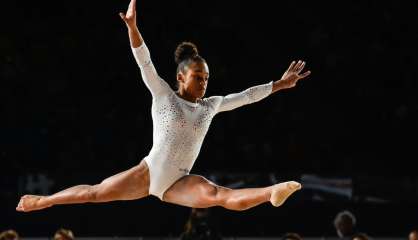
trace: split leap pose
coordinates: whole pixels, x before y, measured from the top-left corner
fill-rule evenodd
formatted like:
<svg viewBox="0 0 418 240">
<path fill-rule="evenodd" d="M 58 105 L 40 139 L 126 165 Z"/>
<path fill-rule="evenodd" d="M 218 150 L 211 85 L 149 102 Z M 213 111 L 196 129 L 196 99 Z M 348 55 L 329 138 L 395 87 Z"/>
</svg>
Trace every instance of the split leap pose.
<svg viewBox="0 0 418 240">
<path fill-rule="evenodd" d="M 110 177 L 95 185 L 78 185 L 48 196 L 26 195 L 21 198 L 16 209 L 25 212 L 42 209 L 55 205 L 140 199 L 150 195 L 154 195 L 163 201 L 194 208 L 203 208 L 218 206 L 233 210 L 243 210 L 251 208 L 265 202 L 269 202 L 276 207 L 282 205 L 290 195 L 301 188 L 301 184 L 294 181 L 284 182 L 260 188 L 230 189 L 216 184 L 201 176 L 189 173 L 199 153 L 203 141 L 213 117 L 220 112 L 229 111 L 239 107 L 259 101 L 280 90 L 294 87 L 299 80 L 308 76 L 310 71 L 302 72 L 306 63 L 302 61 L 292 62 L 279 81 L 274 81 L 249 88 L 241 92 L 222 96 L 203 97 L 205 93 L 209 77 L 209 69 L 205 60 L 199 55 L 196 47 L 193 43 L 187 42 L 180 43 L 175 52 L 175 58 L 178 65 L 177 72 L 178 89 L 174 91 L 164 80 L 160 78 L 151 60 L 150 53 L 137 27 L 136 20 L 136 0 L 131 0 L 126 14 L 120 12 L 120 17 L 126 24 L 133 54 L 141 72 L 142 79 L 152 95 L 153 145 L 148 155 L 137 165 L 130 169 Z"/>
</svg>

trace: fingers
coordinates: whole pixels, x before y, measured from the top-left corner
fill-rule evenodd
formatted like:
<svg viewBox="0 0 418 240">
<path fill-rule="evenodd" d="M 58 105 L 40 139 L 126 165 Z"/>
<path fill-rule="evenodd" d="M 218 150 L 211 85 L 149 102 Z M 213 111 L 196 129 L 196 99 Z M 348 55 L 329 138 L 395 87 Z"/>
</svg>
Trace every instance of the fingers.
<svg viewBox="0 0 418 240">
<path fill-rule="evenodd" d="M 120 12 L 119 14 L 122 20 L 126 22 L 126 17 L 124 13 Z"/>
<path fill-rule="evenodd" d="M 308 71 L 300 75 L 300 78 L 304 78 L 310 75 L 311 73 L 311 71 Z"/>
<path fill-rule="evenodd" d="M 295 61 L 292 61 L 287 71 L 288 72 L 292 71 L 295 64 Z"/>
<path fill-rule="evenodd" d="M 305 62 L 300 60 L 299 59 L 296 63 L 296 61 L 292 61 L 292 62 L 287 71 L 292 72 L 300 72 L 303 68 L 305 66 Z"/>
<path fill-rule="evenodd" d="M 293 79 L 296 82 L 300 79 L 304 78 L 310 75 L 311 73 L 311 71 L 307 71 L 302 74 L 300 74 L 303 70 L 306 64 L 306 62 L 301 60 L 296 61 L 292 61 L 289 67 L 285 73 L 286 76 L 286 74 L 290 75 L 294 75 L 297 77 Z"/>
<path fill-rule="evenodd" d="M 301 60 L 298 60 L 296 64 L 294 66 L 293 71 L 296 72 L 297 72 L 300 67 L 300 66 L 302 62 Z"/>
<path fill-rule="evenodd" d="M 131 0 L 128 7 L 128 11 L 130 11 L 135 12 L 136 10 L 136 0 Z"/>
<path fill-rule="evenodd" d="M 302 60 L 299 66 L 296 70 L 297 73 L 300 73 L 303 69 L 306 63 L 303 61 Z"/>
<path fill-rule="evenodd" d="M 289 72 L 293 72 L 297 74 L 299 74 L 304 68 L 306 64 L 306 62 L 301 60 L 296 61 L 298 62 L 294 61 L 293 60 L 287 71 Z"/>
<path fill-rule="evenodd" d="M 294 72 L 298 73 L 302 70 L 305 65 L 305 62 L 300 60 L 298 60 L 298 61 L 295 65 L 293 69 Z"/>
<path fill-rule="evenodd" d="M 133 11 L 136 11 L 136 0 L 131 0 L 132 6 Z"/>
</svg>

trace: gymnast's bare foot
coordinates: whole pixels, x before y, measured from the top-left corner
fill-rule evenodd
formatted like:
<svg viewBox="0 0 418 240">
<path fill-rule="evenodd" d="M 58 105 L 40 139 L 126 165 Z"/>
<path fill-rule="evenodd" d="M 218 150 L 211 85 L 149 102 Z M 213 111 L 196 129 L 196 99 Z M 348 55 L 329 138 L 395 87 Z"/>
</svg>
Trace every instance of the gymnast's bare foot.
<svg viewBox="0 0 418 240">
<path fill-rule="evenodd" d="M 17 211 L 26 212 L 43 209 L 52 206 L 46 204 L 42 201 L 44 197 L 45 196 L 29 195 L 24 195 L 20 200 L 17 207 L 16 208 Z"/>
<path fill-rule="evenodd" d="M 273 206 L 278 207 L 282 205 L 290 195 L 294 193 L 296 191 L 301 189 L 301 184 L 297 182 L 293 181 L 288 181 L 290 182 L 285 182 L 273 185 L 270 200 Z"/>
</svg>

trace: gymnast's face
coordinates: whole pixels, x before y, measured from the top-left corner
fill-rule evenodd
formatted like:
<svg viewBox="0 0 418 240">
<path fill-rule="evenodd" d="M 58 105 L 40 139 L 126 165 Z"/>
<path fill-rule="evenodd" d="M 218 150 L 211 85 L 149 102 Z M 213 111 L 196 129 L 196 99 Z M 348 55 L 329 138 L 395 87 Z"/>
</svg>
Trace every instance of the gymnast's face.
<svg viewBox="0 0 418 240">
<path fill-rule="evenodd" d="M 194 62 L 185 67 L 184 71 L 180 71 L 176 78 L 179 82 L 179 87 L 184 89 L 187 94 L 196 98 L 202 98 L 205 94 L 208 82 L 209 76 L 209 70 L 207 64 L 204 62 Z"/>
</svg>

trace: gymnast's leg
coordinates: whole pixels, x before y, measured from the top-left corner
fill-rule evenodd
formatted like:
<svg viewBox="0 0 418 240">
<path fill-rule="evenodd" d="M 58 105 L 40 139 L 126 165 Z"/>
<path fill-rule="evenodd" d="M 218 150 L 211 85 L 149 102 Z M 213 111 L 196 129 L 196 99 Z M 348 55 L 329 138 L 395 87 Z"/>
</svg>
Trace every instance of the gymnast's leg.
<svg viewBox="0 0 418 240">
<path fill-rule="evenodd" d="M 130 169 L 110 177 L 104 180 L 99 184 L 93 185 L 78 185 L 64 190 L 48 196 L 28 195 L 23 196 L 20 200 L 16 210 L 26 212 L 43 209 L 54 205 L 63 204 L 71 204 L 93 202 L 106 202 L 120 200 L 132 200 L 142 198 L 148 196 L 149 185 L 150 181 L 148 166 L 143 159 L 140 164 Z"/>
<path fill-rule="evenodd" d="M 187 175 L 176 182 L 166 191 L 163 197 L 164 201 L 194 208 L 206 208 L 214 206 L 221 206 L 227 209 L 240 211 L 245 210 L 266 202 L 270 202 L 277 207 L 283 204 L 290 195 L 301 188 L 301 184 L 293 181 L 281 183 L 266 187 L 260 188 L 232 189 L 216 185 L 212 182 L 201 176 L 195 175 Z"/>
</svg>

